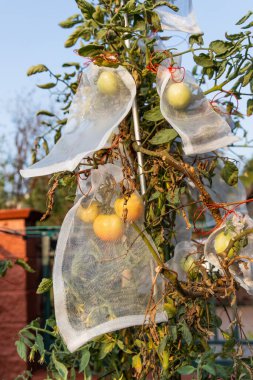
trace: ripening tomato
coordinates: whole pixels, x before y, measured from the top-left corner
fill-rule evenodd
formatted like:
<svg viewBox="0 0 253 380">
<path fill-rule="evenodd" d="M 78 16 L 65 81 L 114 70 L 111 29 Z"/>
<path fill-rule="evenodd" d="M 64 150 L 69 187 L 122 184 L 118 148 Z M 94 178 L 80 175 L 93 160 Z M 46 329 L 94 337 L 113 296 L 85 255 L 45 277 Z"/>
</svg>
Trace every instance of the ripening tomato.
<svg viewBox="0 0 253 380">
<path fill-rule="evenodd" d="M 94 201 L 95 202 L 91 202 L 91 204 L 87 206 L 89 207 L 82 207 L 84 206 L 80 205 L 77 210 L 76 216 L 85 223 L 93 223 L 93 222 L 98 215 L 99 213 L 99 206 L 98 202 Z"/>
<path fill-rule="evenodd" d="M 189 273 L 190 273 L 194 270 L 196 266 L 195 261 L 193 257 L 194 256 L 186 256 L 188 257 L 183 257 L 180 261 L 180 266 L 184 272 Z"/>
<path fill-rule="evenodd" d="M 215 238 L 214 243 L 214 247 L 217 254 L 222 254 L 227 248 L 230 242 L 233 237 L 231 233 L 231 232 L 227 231 L 229 232 L 225 234 L 225 232 L 220 232 Z M 230 250 L 228 254 L 228 258 L 229 257 L 233 255 L 233 251 Z"/>
<path fill-rule="evenodd" d="M 93 226 L 94 233 L 95 233 L 97 237 L 104 241 L 114 241 L 118 240 L 123 236 L 124 230 L 124 222 L 115 214 L 99 214 L 94 221 Z"/>
<path fill-rule="evenodd" d="M 135 193 L 133 193 L 127 200 L 124 198 L 117 198 L 114 204 L 114 208 L 116 213 L 119 217 L 128 221 L 131 222 L 135 221 L 139 219 L 143 216 L 144 210 L 144 205 L 143 201 L 141 197 Z"/>
<path fill-rule="evenodd" d="M 192 93 L 188 85 L 182 82 L 178 83 L 174 83 L 169 86 L 166 93 L 166 98 L 169 104 L 174 108 L 178 110 L 182 110 L 186 108 L 190 103 L 192 98 Z"/>
<path fill-rule="evenodd" d="M 100 75 L 97 82 L 97 86 L 99 91 L 104 94 L 109 95 L 116 95 L 116 94 L 118 90 L 118 75 L 111 71 L 103 71 Z"/>
</svg>

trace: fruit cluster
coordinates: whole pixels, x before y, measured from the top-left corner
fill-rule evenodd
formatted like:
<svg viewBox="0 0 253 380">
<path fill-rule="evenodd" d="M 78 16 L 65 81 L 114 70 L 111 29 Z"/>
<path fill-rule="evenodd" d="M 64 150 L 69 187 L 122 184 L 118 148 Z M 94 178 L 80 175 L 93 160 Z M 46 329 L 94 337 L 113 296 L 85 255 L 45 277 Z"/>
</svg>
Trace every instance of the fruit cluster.
<svg viewBox="0 0 253 380">
<path fill-rule="evenodd" d="M 103 212 L 103 205 L 96 201 L 92 201 L 87 207 L 80 205 L 77 210 L 77 216 L 82 222 L 86 223 L 93 224 L 93 230 L 96 236 L 100 239 L 104 241 L 115 241 L 120 239 L 124 235 L 125 222 L 135 222 L 143 216 L 144 210 L 144 205 L 141 197 L 138 194 L 134 193 L 127 199 L 122 197 L 115 200 L 113 210 L 109 213 Z"/>
</svg>

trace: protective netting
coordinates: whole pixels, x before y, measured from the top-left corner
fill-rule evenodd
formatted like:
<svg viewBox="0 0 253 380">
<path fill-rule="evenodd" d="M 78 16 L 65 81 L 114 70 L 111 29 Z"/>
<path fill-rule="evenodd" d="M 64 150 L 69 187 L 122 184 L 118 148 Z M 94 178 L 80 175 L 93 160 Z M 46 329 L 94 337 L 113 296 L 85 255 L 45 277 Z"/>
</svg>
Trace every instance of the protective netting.
<svg viewBox="0 0 253 380">
<path fill-rule="evenodd" d="M 205 260 L 213 265 L 214 269 L 220 272 L 224 275 L 224 270 L 221 264 L 221 260 L 224 258 L 231 261 L 231 265 L 229 265 L 228 270 L 234 278 L 249 294 L 253 295 L 253 272 L 252 268 L 253 252 L 253 232 L 238 239 L 230 249 L 229 245 L 232 239 L 234 239 L 247 230 L 253 228 L 253 220 L 248 215 L 244 216 L 238 212 L 227 218 L 221 227 L 213 232 L 206 241 L 204 251 Z M 225 252 L 227 248 L 229 252 Z"/>
<path fill-rule="evenodd" d="M 131 326 L 141 325 L 150 318 L 148 307 L 152 296 L 152 304 L 156 304 L 156 322 L 166 321 L 167 317 L 163 309 L 163 282 L 159 275 L 156 280 L 155 266 L 150 250 L 156 250 L 152 240 L 144 231 L 143 218 L 143 201 L 137 192 L 132 193 L 127 199 L 121 197 L 120 183 L 122 179 L 122 170 L 115 165 L 107 164 L 92 171 L 91 178 L 87 183 L 86 190 L 89 195 L 81 197 L 65 217 L 59 236 L 56 252 L 53 277 L 56 319 L 60 332 L 70 351 L 74 351 L 91 339 L 102 334 Z M 82 184 L 82 192 L 86 186 Z"/>
<path fill-rule="evenodd" d="M 227 121 L 216 112 L 214 110 L 204 95 L 198 84 L 191 74 L 182 68 L 169 68 L 162 64 L 159 67 L 157 75 L 157 90 L 160 96 L 160 106 L 163 116 L 178 133 L 182 140 L 184 152 L 188 155 L 209 152 L 226 146 L 238 140 L 238 137 L 233 135 Z"/>
<path fill-rule="evenodd" d="M 47 156 L 27 169 L 21 171 L 22 177 L 31 177 L 45 175 L 61 171 L 73 171 L 84 157 L 104 147 L 113 131 L 126 116 L 130 110 L 136 93 L 135 81 L 129 72 L 123 67 L 114 68 L 98 67 L 91 62 L 87 69 L 82 74 L 78 88 L 71 105 L 68 120 L 61 137 Z"/>
<path fill-rule="evenodd" d="M 206 178 L 202 177 L 202 181 L 206 189 L 210 195 L 214 202 L 215 202 L 224 206 L 220 208 L 220 212 L 223 217 L 231 210 L 234 210 L 244 215 L 248 214 L 246 189 L 240 180 L 235 185 L 231 186 L 226 183 L 221 176 L 221 171 L 222 169 L 219 165 L 214 171 L 211 182 Z M 201 218 L 194 221 L 197 229 L 208 228 L 214 228 L 216 224 L 211 213 L 207 208 L 204 213 L 201 213 Z M 193 200 L 198 201 L 199 199 L 199 193 L 195 186 L 191 181 L 187 181 L 189 185 L 189 189 L 191 196 Z M 201 211 L 201 207 L 200 206 L 199 211 L 195 211 L 195 216 L 196 218 Z M 206 158 L 203 154 L 202 158 Z"/>
<path fill-rule="evenodd" d="M 191 241 L 182 241 L 175 245 L 174 255 L 171 259 L 166 262 L 166 266 L 171 270 L 177 273 L 178 279 L 180 281 L 186 281 L 190 277 L 194 276 L 197 272 L 197 267 L 196 263 L 199 258 L 199 254 L 197 245 Z"/>
<path fill-rule="evenodd" d="M 201 33 L 201 30 L 197 22 L 193 8 L 191 0 L 177 0 L 173 1 L 168 1 L 172 4 L 178 7 L 180 9 L 176 12 L 165 5 L 159 6 L 153 9 L 160 17 L 161 25 L 164 30 L 172 30 L 185 32 L 195 34 Z"/>
</svg>

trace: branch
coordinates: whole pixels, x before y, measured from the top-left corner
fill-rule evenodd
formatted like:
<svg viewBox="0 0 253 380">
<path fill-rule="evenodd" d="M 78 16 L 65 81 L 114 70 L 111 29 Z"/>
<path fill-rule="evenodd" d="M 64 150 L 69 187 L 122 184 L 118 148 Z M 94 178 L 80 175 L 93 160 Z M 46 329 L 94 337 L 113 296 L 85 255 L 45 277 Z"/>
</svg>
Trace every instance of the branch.
<svg viewBox="0 0 253 380">
<path fill-rule="evenodd" d="M 137 143 L 133 143 L 133 149 L 137 152 L 142 152 L 142 153 L 150 156 L 157 157 L 161 158 L 164 162 L 166 162 L 180 172 L 186 175 L 194 184 L 201 195 L 201 200 L 205 206 L 209 209 L 213 217 L 217 224 L 221 224 L 222 220 L 220 213 L 216 206 L 216 203 L 212 199 L 210 195 L 206 190 L 198 175 L 196 173 L 194 167 L 184 162 L 175 160 L 166 150 L 160 151 L 153 151 L 146 149 L 141 146 L 137 145 Z"/>
<path fill-rule="evenodd" d="M 238 234 L 233 238 L 230 241 L 228 245 L 228 246 L 224 252 L 226 256 L 227 256 L 230 250 L 231 249 L 233 248 L 235 243 L 240 240 L 244 237 L 248 235 L 253 233 L 253 228 L 248 228 L 250 229 L 247 229 Z M 229 264 L 230 266 L 230 263 Z"/>
</svg>

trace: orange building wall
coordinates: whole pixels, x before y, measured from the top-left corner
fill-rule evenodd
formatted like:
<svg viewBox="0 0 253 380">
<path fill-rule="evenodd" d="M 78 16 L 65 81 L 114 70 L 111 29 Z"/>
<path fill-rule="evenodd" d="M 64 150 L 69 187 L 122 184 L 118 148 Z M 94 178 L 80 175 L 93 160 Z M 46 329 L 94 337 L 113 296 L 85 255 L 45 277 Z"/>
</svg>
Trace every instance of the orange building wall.
<svg viewBox="0 0 253 380">
<path fill-rule="evenodd" d="M 40 302 L 40 298 L 36 295 L 36 291 L 41 274 L 41 258 L 40 239 L 36 238 L 25 239 L 21 236 L 17 236 L 1 232 L 2 229 L 17 230 L 24 234 L 27 226 L 33 226 L 40 217 L 40 213 L 27 209 L 23 210 L 0 210 L 0 259 L 12 259 L 21 258 L 28 262 L 36 272 L 35 274 L 27 273 L 24 269 L 17 265 L 7 271 L 7 275 L 0 279 L 0 340 L 1 344 L 0 363 L 0 380 L 13 380 L 19 374 L 27 368 L 26 363 L 21 360 L 17 354 L 15 343 L 18 337 L 18 331 L 33 319 L 39 316 L 41 307 Z"/>
</svg>

